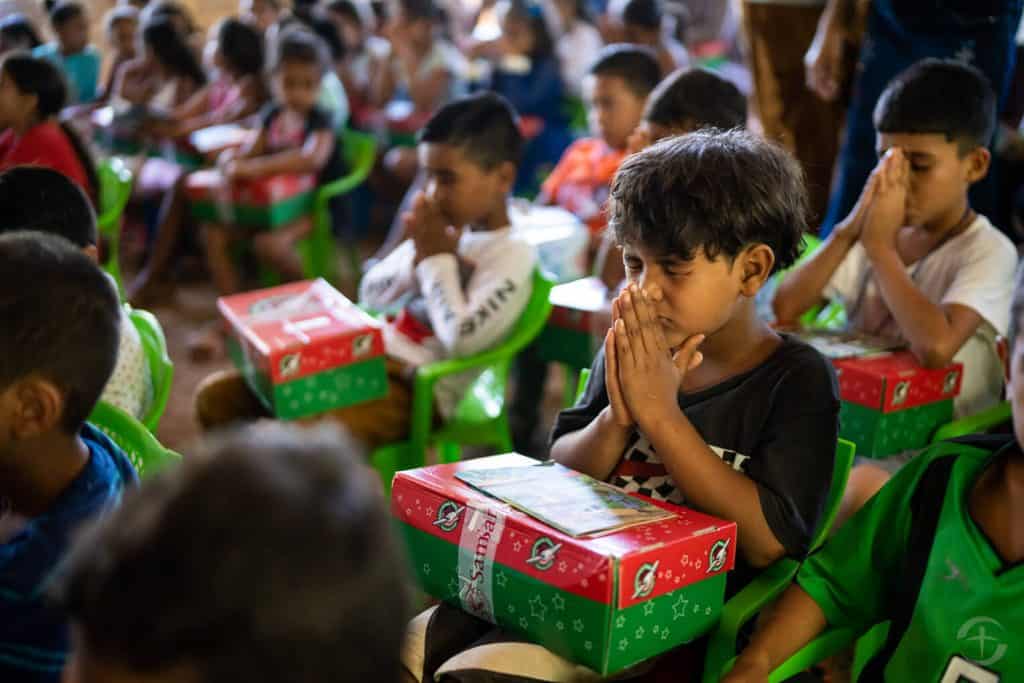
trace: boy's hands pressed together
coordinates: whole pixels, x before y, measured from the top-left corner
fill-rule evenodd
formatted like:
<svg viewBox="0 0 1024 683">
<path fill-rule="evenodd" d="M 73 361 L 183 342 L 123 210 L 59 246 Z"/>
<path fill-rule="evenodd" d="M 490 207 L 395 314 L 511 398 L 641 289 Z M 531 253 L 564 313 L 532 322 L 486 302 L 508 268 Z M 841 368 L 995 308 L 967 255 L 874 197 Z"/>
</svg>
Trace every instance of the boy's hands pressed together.
<svg viewBox="0 0 1024 683">
<path fill-rule="evenodd" d="M 612 329 L 608 329 L 605 339 L 605 384 L 609 399 L 609 407 L 613 421 L 616 425 L 625 429 L 635 426 L 635 420 L 625 402 L 619 376 L 619 365 L 616 350 L 616 338 L 614 328 L 614 321 L 620 319 L 621 315 L 618 301 L 614 300 L 612 304 Z"/>
<path fill-rule="evenodd" d="M 630 285 L 616 300 L 620 315 L 614 322 L 615 349 L 619 380 L 626 407 L 643 429 L 645 424 L 652 424 L 678 413 L 678 392 L 687 372 L 699 366 L 703 359 L 702 354 L 697 350 L 705 335 L 694 335 L 686 339 L 674 354 L 668 345 L 655 310 L 656 301 L 660 299 L 660 291 L 649 293 L 635 285 Z"/>
<path fill-rule="evenodd" d="M 883 250 L 895 249 L 897 235 L 905 223 L 907 199 L 910 173 L 909 162 L 902 150 L 898 148 L 891 148 L 884 156 L 872 174 L 872 180 L 875 185 L 873 195 L 860 239 L 869 256 Z"/>
<path fill-rule="evenodd" d="M 405 221 L 406 231 L 414 242 L 416 253 L 416 263 L 435 255 L 446 253 L 456 253 L 462 229 L 455 228 L 442 213 L 439 205 L 424 193 L 420 192 L 415 198 Z"/>
</svg>

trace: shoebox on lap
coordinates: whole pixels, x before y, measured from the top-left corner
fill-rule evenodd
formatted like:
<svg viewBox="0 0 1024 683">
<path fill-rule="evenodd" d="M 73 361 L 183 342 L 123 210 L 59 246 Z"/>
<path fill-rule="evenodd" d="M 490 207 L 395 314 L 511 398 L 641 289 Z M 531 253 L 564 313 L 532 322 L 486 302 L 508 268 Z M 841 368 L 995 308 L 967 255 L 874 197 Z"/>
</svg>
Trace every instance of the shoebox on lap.
<svg viewBox="0 0 1024 683">
<path fill-rule="evenodd" d="M 585 488 L 582 498 L 568 493 L 577 487 L 558 484 L 582 476 L 555 464 L 542 465 L 516 453 L 398 472 L 392 486 L 392 513 L 405 540 L 411 565 L 424 591 L 538 643 L 603 675 L 615 673 L 701 636 L 718 622 L 724 596 L 726 573 L 734 567 L 736 525 L 673 505 L 653 502 L 608 486 L 619 514 L 639 514 L 634 507 L 651 506 L 659 519 L 598 535 L 574 536 L 566 532 L 609 512 L 605 503 L 594 504 L 595 496 Z M 533 471 L 530 476 L 558 476 L 554 484 L 540 485 L 529 479 L 519 482 L 527 497 L 546 499 L 546 504 L 514 507 L 463 482 L 457 476 L 481 476 L 534 466 L 556 471 Z M 595 482 L 583 477 L 578 485 L 588 487 Z"/>
<path fill-rule="evenodd" d="M 908 350 L 892 350 L 892 345 L 873 338 L 824 333 L 801 336 L 832 360 L 838 378 L 841 403 L 839 436 L 856 443 L 858 455 L 880 457 L 926 446 L 935 430 L 953 418 L 953 400 L 960 392 L 963 369 L 960 363 L 937 369 L 924 368 Z"/>
<path fill-rule="evenodd" d="M 228 348 L 233 361 L 243 374 L 249 386 L 271 412 L 281 419 L 292 419 L 319 414 L 329 410 L 384 397 L 388 389 L 383 339 L 379 323 L 356 306 L 321 278 L 220 298 L 217 307 L 230 332 Z"/>
<path fill-rule="evenodd" d="M 586 253 L 589 240 L 589 233 L 585 225 L 573 214 L 559 207 L 537 206 L 523 200 L 514 200 L 509 203 L 509 219 L 514 232 L 535 247 L 540 268 L 557 282 L 562 283 L 578 280 L 586 275 Z"/>
<path fill-rule="evenodd" d="M 193 217 L 199 220 L 212 221 L 258 227 L 275 227 L 287 224 L 311 212 L 317 182 L 314 174 L 282 174 L 228 183 L 218 169 L 209 169 L 191 173 L 186 184 L 186 194 L 190 204 Z"/>
<path fill-rule="evenodd" d="M 555 286 L 550 295 L 552 310 L 547 323 L 537 341 L 540 357 L 549 362 L 563 363 L 575 368 L 589 368 L 599 346 L 603 341 L 601 314 L 607 303 L 607 289 L 599 278 L 591 277 Z"/>
</svg>

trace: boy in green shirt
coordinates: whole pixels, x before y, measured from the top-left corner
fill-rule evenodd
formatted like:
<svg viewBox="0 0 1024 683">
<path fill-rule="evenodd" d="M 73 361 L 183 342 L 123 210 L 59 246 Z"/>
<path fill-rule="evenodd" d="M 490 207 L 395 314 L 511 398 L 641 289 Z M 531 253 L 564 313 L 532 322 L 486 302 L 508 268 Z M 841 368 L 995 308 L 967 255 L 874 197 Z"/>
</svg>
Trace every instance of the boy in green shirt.
<svg viewBox="0 0 1024 683">
<path fill-rule="evenodd" d="M 1009 394 L 1013 411 L 1014 435 L 976 436 L 932 446 L 898 473 L 820 552 L 807 560 L 796 581 L 766 618 L 725 682 L 732 683 L 766 681 L 770 672 L 827 627 L 864 630 L 882 621 L 891 621 L 887 643 L 869 663 L 859 679 L 866 681 L 933 681 L 937 683 L 993 683 L 1024 680 L 1024 652 L 1017 645 L 1024 628 L 1024 455 L 1024 345 L 1020 339 L 1024 313 L 1024 271 L 1018 275 L 1011 311 L 1011 348 Z"/>
</svg>

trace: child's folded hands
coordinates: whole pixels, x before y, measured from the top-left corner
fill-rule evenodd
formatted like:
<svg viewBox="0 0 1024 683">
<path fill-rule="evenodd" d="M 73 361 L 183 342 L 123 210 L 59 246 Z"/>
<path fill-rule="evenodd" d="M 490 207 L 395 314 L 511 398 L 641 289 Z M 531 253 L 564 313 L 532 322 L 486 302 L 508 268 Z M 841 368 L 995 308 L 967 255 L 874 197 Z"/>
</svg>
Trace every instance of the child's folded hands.
<svg viewBox="0 0 1024 683">
<path fill-rule="evenodd" d="M 618 381 L 628 414 L 633 416 L 642 429 L 645 423 L 652 424 L 679 413 L 678 392 L 687 372 L 699 366 L 704 358 L 698 348 L 705 338 L 702 334 L 689 336 L 675 352 L 668 346 L 656 309 L 658 292 L 651 293 L 634 284 L 625 289 L 616 300 L 613 310 L 613 331 Z"/>
</svg>

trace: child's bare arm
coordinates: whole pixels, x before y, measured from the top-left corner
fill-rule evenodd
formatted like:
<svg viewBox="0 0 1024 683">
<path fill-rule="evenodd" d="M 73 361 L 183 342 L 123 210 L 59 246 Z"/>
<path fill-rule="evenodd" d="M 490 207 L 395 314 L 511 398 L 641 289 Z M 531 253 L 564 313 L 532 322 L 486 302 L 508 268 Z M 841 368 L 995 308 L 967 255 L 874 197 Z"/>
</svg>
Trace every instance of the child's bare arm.
<svg viewBox="0 0 1024 683">
<path fill-rule="evenodd" d="M 255 152 L 235 162 L 235 166 L 231 175 L 236 178 L 251 178 L 277 174 L 296 173 L 316 173 L 327 163 L 336 143 L 334 135 L 329 129 L 312 133 L 301 148 L 282 151 L 273 154 L 259 155 Z M 261 133 L 257 142 L 262 143 L 264 137 Z"/>
<path fill-rule="evenodd" d="M 711 449 L 678 405 L 677 396 L 686 373 L 702 363 L 702 355 L 697 349 L 704 337 L 699 334 L 688 338 L 674 355 L 666 343 L 660 323 L 654 313 L 653 299 L 637 286 L 630 286 L 618 299 L 622 315 L 614 324 L 614 335 L 624 399 L 639 426 L 659 454 L 671 478 L 694 508 L 736 522 L 739 532 L 739 550 L 753 567 L 767 566 L 785 554 L 785 549 L 766 519 L 758 486 L 752 479 L 728 465 Z"/>
<path fill-rule="evenodd" d="M 430 112 L 434 110 L 435 104 L 440 98 L 442 93 L 447 90 L 451 76 L 446 69 L 438 68 L 421 78 L 413 80 L 409 87 L 409 95 L 417 112 Z"/>
<path fill-rule="evenodd" d="M 941 367 L 949 364 L 955 355 L 981 324 L 983 318 L 973 308 L 959 304 L 935 304 L 917 287 L 897 250 L 897 235 L 904 222 L 904 210 L 909 180 L 909 161 L 898 147 L 888 152 L 882 163 L 883 171 L 880 175 L 875 200 L 861 240 L 874 271 L 874 275 L 885 303 L 918 361 L 927 367 Z"/>
<path fill-rule="evenodd" d="M 818 250 L 806 262 L 787 273 L 780 283 L 772 301 L 773 311 L 780 324 L 793 324 L 806 311 L 819 304 L 824 302 L 823 293 L 830 280 L 860 236 L 873 197 L 876 181 L 874 173 L 869 179 L 855 207 L 849 216 L 837 226 Z"/>
<path fill-rule="evenodd" d="M 393 96 L 397 87 L 397 80 L 395 76 L 393 58 L 389 56 L 373 60 L 371 64 L 370 91 L 370 99 L 373 106 L 378 108 L 386 107 Z"/>
<path fill-rule="evenodd" d="M 551 458 L 559 463 L 603 481 L 609 477 L 622 456 L 634 426 L 634 419 L 624 404 L 618 379 L 618 371 L 613 334 L 608 332 L 605 342 L 605 380 L 610 403 L 584 428 L 564 435 L 551 445 Z"/>
<path fill-rule="evenodd" d="M 737 661 L 731 672 L 722 679 L 722 683 L 764 683 L 771 672 L 820 633 L 826 626 L 825 615 L 816 602 L 799 586 L 794 585 L 787 590 L 775 605 L 770 608 L 762 619 L 751 642 Z"/>
</svg>

